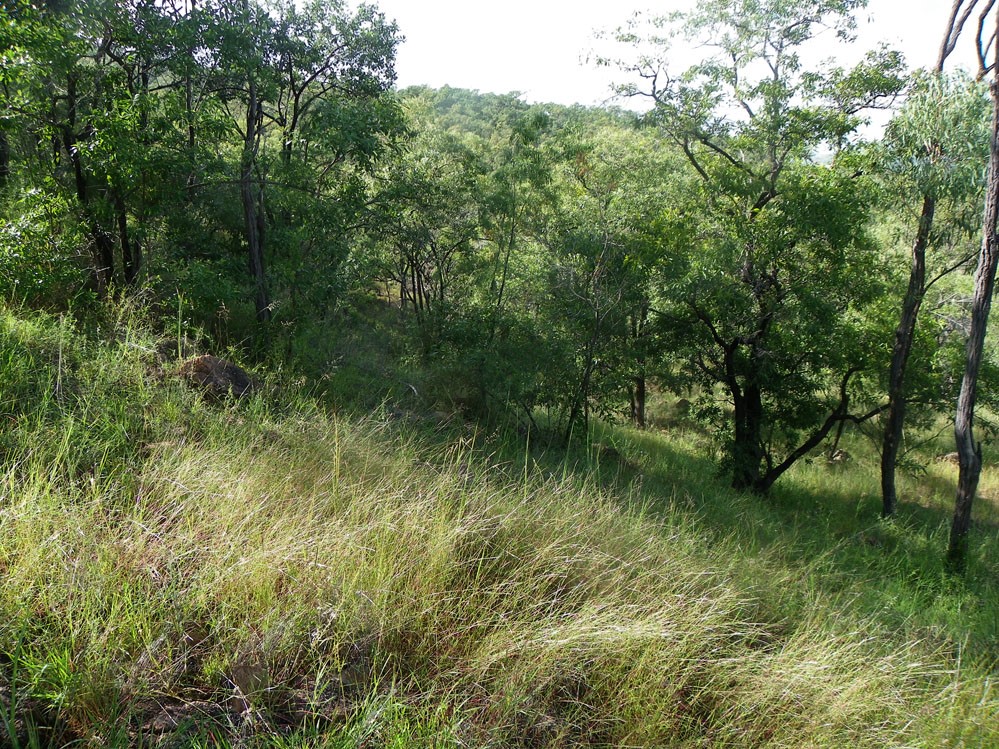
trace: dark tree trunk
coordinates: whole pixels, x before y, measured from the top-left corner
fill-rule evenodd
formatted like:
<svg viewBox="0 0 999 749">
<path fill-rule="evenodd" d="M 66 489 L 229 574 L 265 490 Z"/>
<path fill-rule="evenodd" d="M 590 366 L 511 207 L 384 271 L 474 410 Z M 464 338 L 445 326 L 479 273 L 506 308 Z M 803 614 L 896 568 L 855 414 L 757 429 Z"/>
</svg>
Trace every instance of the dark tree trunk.
<svg viewBox="0 0 999 749">
<path fill-rule="evenodd" d="M 499 316 L 502 310 L 503 301 L 511 257 L 516 238 L 517 213 L 516 206 L 510 218 L 509 235 L 506 239 L 505 253 L 499 278 L 497 294 L 487 342 L 491 343 L 495 337 Z M 493 288 L 497 289 L 497 272 L 494 268 L 492 284 Z M 503 248 L 498 249 L 497 264 Z"/>
<path fill-rule="evenodd" d="M 63 146 L 72 164 L 77 198 L 87 222 L 88 228 L 94 247 L 94 257 L 93 280 L 95 289 L 99 295 L 104 296 L 110 288 L 114 273 L 114 246 L 112 238 L 101 224 L 93 210 L 91 181 L 83 164 L 76 131 L 77 125 L 77 117 L 76 78 L 71 75 L 67 82 L 67 116 L 59 129 Z"/>
<path fill-rule="evenodd" d="M 194 90 L 193 71 L 196 65 L 195 58 L 195 48 L 192 44 L 187 51 L 185 79 L 185 113 L 187 129 L 187 150 L 190 161 L 190 170 L 186 181 L 188 203 L 193 201 L 196 182 L 196 134 L 194 103 Z M 190 12 L 193 16 L 197 9 L 196 0 L 190 0 Z"/>
<path fill-rule="evenodd" d="M 981 248 L 975 275 L 970 334 L 966 350 L 966 360 L 955 420 L 955 434 L 960 470 L 954 513 L 947 555 L 948 568 L 956 572 L 964 572 L 967 562 L 972 507 L 981 470 L 981 446 L 975 442 L 973 428 L 978 376 L 983 356 L 984 344 L 997 267 L 997 218 L 999 214 L 999 81 L 992 81 L 991 90 L 993 104 L 992 135 Z"/>
<path fill-rule="evenodd" d="M 644 374 L 639 374 L 634 379 L 631 391 L 631 414 L 633 425 L 640 429 L 646 428 L 646 400 L 647 396 L 646 381 Z"/>
<path fill-rule="evenodd" d="M 761 467 L 764 456 L 763 443 L 763 410 L 761 389 L 755 384 L 732 390 L 734 405 L 734 440 L 732 449 L 733 471 L 732 487 L 737 490 L 746 490 L 759 491 L 761 479 Z"/>
<path fill-rule="evenodd" d="M 141 263 L 141 254 L 138 243 L 131 238 L 128 226 L 126 206 L 119 192 L 115 190 L 113 194 L 115 213 L 118 229 L 125 283 L 131 286 L 136 281 Z"/>
<path fill-rule="evenodd" d="M 595 353 L 597 334 L 593 333 L 586 346 L 585 355 L 586 363 L 572 401 L 564 436 L 566 443 L 571 437 L 576 421 L 582 417 L 584 432 L 588 430 L 589 418 L 589 397 L 593 371 L 596 364 Z"/>
<path fill-rule="evenodd" d="M 636 312 L 631 315 L 631 334 L 632 344 L 637 351 L 636 362 L 636 370 L 631 391 L 631 415 L 633 424 L 640 429 L 646 428 L 646 392 L 647 394 L 645 345 L 647 334 L 647 327 L 649 312 L 649 302 L 643 299 Z"/>
<path fill-rule="evenodd" d="M 889 374 L 888 397 L 888 407 L 883 439 L 881 464 L 882 516 L 889 517 L 895 514 L 897 503 L 897 493 L 895 479 L 898 452 L 902 441 L 906 404 L 904 393 L 905 375 L 914 337 L 919 310 L 926 291 L 926 272 L 925 255 L 934 218 L 935 202 L 933 197 L 925 195 L 915 241 L 912 247 L 911 266 L 909 283 L 902 307 L 902 313 L 896 331 Z"/>
<path fill-rule="evenodd" d="M 9 180 L 10 172 L 10 146 L 8 137 L 5 131 L 0 128 L 0 189 L 5 188 Z"/>
<path fill-rule="evenodd" d="M 260 116 L 260 109 L 255 82 L 251 79 L 249 87 L 244 148 L 241 162 L 240 181 L 240 192 L 244 215 L 244 228 L 247 240 L 249 267 L 255 286 L 255 308 L 258 321 L 267 322 L 271 317 L 270 303 L 266 279 L 262 228 L 263 222 L 261 203 L 260 186 L 254 181 L 254 172 Z"/>
<path fill-rule="evenodd" d="M 926 292 L 926 274 L 925 255 L 934 220 L 935 200 L 931 195 L 925 194 L 916 235 L 913 245 L 909 285 L 904 299 L 899 323 L 896 332 L 889 374 L 888 407 L 882 448 L 881 477 L 883 506 L 882 517 L 894 516 L 897 506 L 896 472 L 898 452 L 902 443 L 906 405 L 904 393 L 905 374 L 914 336 L 919 310 Z M 935 69 L 937 75 L 942 75 L 946 60 L 953 51 L 956 39 L 967 17 L 959 18 L 964 0 L 954 0 L 947 31 L 939 51 Z M 936 151 L 935 143 L 926 145 L 928 152 Z"/>
</svg>

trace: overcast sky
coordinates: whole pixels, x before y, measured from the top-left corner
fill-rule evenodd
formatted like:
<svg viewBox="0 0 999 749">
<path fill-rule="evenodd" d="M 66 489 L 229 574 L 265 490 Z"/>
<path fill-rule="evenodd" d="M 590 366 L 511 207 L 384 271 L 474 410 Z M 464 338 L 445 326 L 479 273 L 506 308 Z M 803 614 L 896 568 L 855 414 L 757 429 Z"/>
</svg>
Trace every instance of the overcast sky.
<svg viewBox="0 0 999 749">
<path fill-rule="evenodd" d="M 521 92 L 527 101 L 597 104 L 607 101 L 613 81 L 623 81 L 621 72 L 587 63 L 586 55 L 595 48 L 594 30 L 610 30 L 624 23 L 637 9 L 665 13 L 685 5 L 685 0 L 611 0 L 404 0 L 370 0 L 380 7 L 387 17 L 396 19 L 406 40 L 399 51 L 397 66 L 399 88 L 421 84 L 437 87 L 447 85 L 496 93 Z M 858 14 L 858 49 L 868 49 L 883 41 L 902 50 L 912 67 L 933 65 L 951 4 L 949 0 L 870 0 L 868 8 Z M 966 31 L 960 62 L 967 67 L 974 65 L 970 28 Z"/>
</svg>

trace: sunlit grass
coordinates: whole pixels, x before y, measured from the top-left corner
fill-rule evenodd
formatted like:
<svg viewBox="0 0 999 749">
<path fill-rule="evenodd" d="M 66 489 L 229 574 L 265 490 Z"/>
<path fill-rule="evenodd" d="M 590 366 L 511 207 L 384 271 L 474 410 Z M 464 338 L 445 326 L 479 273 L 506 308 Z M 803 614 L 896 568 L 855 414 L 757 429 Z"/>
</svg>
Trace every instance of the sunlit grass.
<svg viewBox="0 0 999 749">
<path fill-rule="evenodd" d="M 726 491 L 696 434 L 657 435 L 613 428 L 597 438 L 616 447 L 562 462 L 480 436 L 433 444 L 381 418 L 341 418 L 292 390 L 238 404 L 210 405 L 185 389 L 154 356 L 140 329 L 120 323 L 113 344 L 83 340 L 57 319 L 34 321 L 25 341 L 55 340 L 74 356 L 61 397 L 52 392 L 52 358 L 24 364 L 11 315 L 0 346 L 2 371 L 19 389 L 19 401 L 5 400 L 4 463 L 0 491 L 0 744 L 139 746 L 172 736 L 186 746 L 280 746 L 949 746 L 999 744 L 998 698 L 983 665 L 996 592 L 980 569 L 994 558 L 995 541 L 982 540 L 971 579 L 958 583 L 939 575 L 940 531 L 926 520 L 879 523 L 867 474 L 813 464 L 795 473 L 770 501 Z"/>
</svg>

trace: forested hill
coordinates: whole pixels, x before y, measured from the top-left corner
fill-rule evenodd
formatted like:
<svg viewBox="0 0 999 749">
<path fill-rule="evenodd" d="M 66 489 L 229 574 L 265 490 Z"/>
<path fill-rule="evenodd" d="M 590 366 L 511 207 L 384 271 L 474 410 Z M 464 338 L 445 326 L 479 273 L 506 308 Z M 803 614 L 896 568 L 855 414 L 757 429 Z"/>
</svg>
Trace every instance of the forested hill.
<svg viewBox="0 0 999 749">
<path fill-rule="evenodd" d="M 0 8 L 0 746 L 34 746 L 999 746 L 999 703 L 993 685 L 999 647 L 999 504 L 992 437 L 998 369 L 989 327 L 991 219 L 999 210 L 999 154 L 988 147 L 997 87 L 947 68 L 945 43 L 938 72 L 907 70 L 902 54 L 881 48 L 850 69 L 803 64 L 822 29 L 849 30 L 855 2 L 707 2 L 668 23 L 706 54 L 698 66 L 674 71 L 659 32 L 622 39 L 658 51 L 620 63 L 623 94 L 644 95 L 650 111 L 526 104 L 513 94 L 394 86 L 400 29 L 373 6 L 320 1 L 12 2 Z M 891 106 L 891 122 L 875 136 L 860 134 L 871 110 Z M 957 2 L 955 24 L 976 4 Z"/>
</svg>

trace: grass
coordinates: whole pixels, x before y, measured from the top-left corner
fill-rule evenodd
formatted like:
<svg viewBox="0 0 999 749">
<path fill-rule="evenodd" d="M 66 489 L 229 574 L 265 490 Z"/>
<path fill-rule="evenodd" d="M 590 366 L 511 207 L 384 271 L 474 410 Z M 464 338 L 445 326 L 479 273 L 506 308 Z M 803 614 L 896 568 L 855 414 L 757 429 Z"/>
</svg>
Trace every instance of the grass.
<svg viewBox="0 0 999 749">
<path fill-rule="evenodd" d="M 379 416 L 339 416 L 292 386 L 271 385 L 245 403 L 209 404 L 169 374 L 176 365 L 156 358 L 154 338 L 124 314 L 112 315 L 99 336 L 79 333 L 71 320 L 6 311 L 0 316 L 0 440 L 0 742 L 16 746 L 532 747 L 674 746 L 678 747 L 999 746 L 999 698 L 993 685 L 997 623 L 995 528 L 980 522 L 971 574 L 959 581 L 941 574 L 944 511 L 909 502 L 897 523 L 878 522 L 871 471 L 860 463 L 835 473 L 819 463 L 792 473 L 770 501 L 732 494 L 717 477 L 695 433 L 659 434 L 607 427 L 595 439 L 618 450 L 567 456 L 533 454 L 502 436 L 458 429 L 455 439 L 424 439 L 419 430 Z"/>
</svg>

